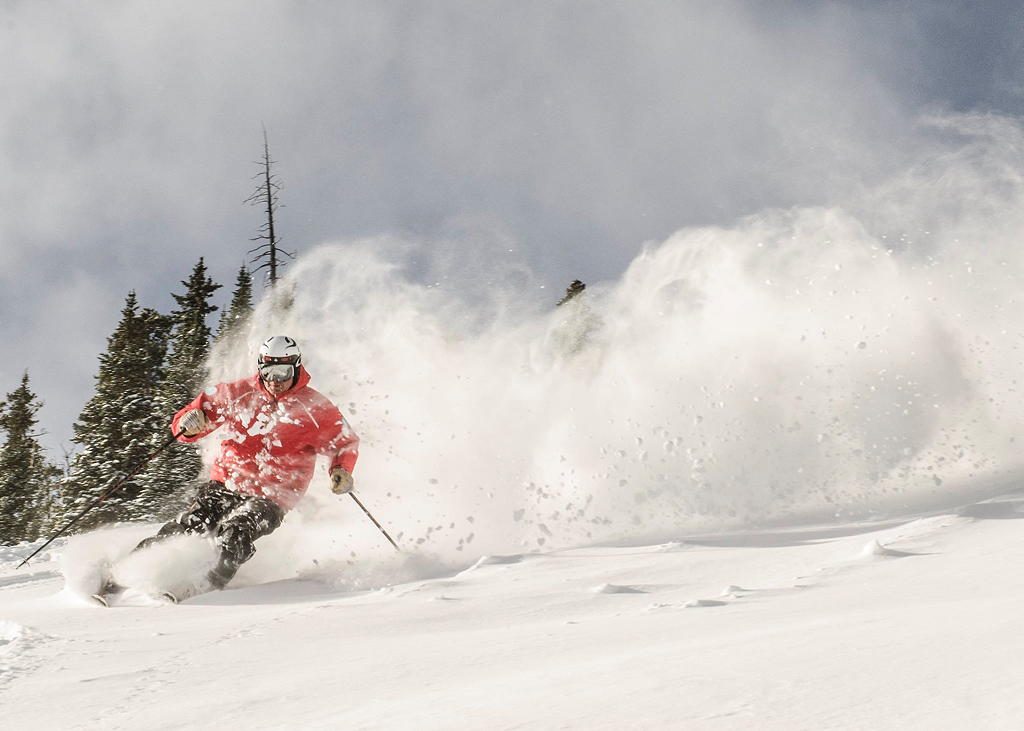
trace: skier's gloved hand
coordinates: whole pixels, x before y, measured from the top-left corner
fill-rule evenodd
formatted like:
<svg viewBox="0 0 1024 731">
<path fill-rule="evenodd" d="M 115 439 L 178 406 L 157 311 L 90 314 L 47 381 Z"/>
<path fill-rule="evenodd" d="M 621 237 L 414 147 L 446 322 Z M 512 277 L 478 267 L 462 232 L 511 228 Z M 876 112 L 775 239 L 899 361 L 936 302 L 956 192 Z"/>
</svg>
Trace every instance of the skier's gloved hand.
<svg viewBox="0 0 1024 731">
<path fill-rule="evenodd" d="M 192 409 L 184 415 L 178 424 L 181 433 L 188 437 L 193 437 L 207 430 L 208 426 L 208 422 L 205 414 L 202 409 Z"/>
<path fill-rule="evenodd" d="M 340 495 L 350 492 L 353 489 L 354 483 L 352 475 L 341 467 L 336 467 L 330 471 L 330 476 L 332 484 L 331 488 L 334 493 Z"/>
</svg>

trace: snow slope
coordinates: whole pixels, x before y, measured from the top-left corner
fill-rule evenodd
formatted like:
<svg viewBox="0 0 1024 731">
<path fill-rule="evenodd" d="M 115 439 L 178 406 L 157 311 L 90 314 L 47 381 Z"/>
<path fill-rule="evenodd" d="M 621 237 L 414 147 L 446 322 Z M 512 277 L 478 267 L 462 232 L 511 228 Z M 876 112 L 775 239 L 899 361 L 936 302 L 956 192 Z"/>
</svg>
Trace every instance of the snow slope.
<svg viewBox="0 0 1024 731">
<path fill-rule="evenodd" d="M 57 567 L 60 548 L 18 572 L 13 565 L 30 547 L 3 548 L 0 576 L 0 696 L 5 728 L 215 728 L 231 722 L 251 728 L 466 729 L 494 728 L 905 729 L 1016 728 L 1024 712 L 1024 641 L 1018 627 L 1024 600 L 1023 496 L 1013 494 L 942 514 L 886 521 L 693 536 L 660 545 L 597 546 L 540 553 L 486 556 L 459 567 L 382 554 L 318 575 L 253 584 L 169 606 L 94 608 L 66 590 Z M 124 542 L 124 529 L 109 536 Z"/>
</svg>

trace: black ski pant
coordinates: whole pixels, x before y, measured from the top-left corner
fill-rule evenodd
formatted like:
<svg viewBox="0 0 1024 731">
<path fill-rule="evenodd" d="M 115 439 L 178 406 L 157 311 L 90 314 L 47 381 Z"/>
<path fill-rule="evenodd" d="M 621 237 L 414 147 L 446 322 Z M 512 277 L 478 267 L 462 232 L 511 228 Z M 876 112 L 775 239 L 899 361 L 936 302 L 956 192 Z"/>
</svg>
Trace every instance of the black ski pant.
<svg viewBox="0 0 1024 731">
<path fill-rule="evenodd" d="M 142 541 L 135 550 L 141 549 L 175 535 L 188 534 L 212 535 L 220 552 L 218 563 L 208 576 L 213 588 L 221 589 L 233 578 L 240 566 L 254 555 L 256 539 L 269 534 L 279 527 L 284 517 L 284 510 L 270 500 L 262 497 L 241 494 L 216 481 L 211 481 L 200 489 L 190 505 L 174 520 L 165 524 L 156 535 Z"/>
</svg>

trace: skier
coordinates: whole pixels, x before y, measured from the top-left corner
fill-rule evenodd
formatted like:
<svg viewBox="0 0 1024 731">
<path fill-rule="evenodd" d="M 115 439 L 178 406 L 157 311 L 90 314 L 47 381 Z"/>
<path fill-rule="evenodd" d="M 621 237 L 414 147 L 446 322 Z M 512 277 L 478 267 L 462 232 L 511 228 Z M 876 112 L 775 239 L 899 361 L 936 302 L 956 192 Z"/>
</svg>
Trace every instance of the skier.
<svg viewBox="0 0 1024 731">
<path fill-rule="evenodd" d="M 358 439 L 337 407 L 327 398 L 309 386 L 310 376 L 301 363 L 301 352 L 295 340 L 281 335 L 268 338 L 259 349 L 255 376 L 207 389 L 176 414 L 170 426 L 181 442 L 193 443 L 219 429 L 223 438 L 207 484 L 201 488 L 190 505 L 176 519 L 164 525 L 156 535 L 141 542 L 136 550 L 177 534 L 200 534 L 212 537 L 219 551 L 219 559 L 202 584 L 186 589 L 183 594 L 191 595 L 210 589 L 222 589 L 255 551 L 254 541 L 279 527 L 286 513 L 302 498 L 312 477 L 318 453 L 330 457 L 331 490 L 341 495 L 353 490 L 352 472 L 358 456 Z"/>
</svg>

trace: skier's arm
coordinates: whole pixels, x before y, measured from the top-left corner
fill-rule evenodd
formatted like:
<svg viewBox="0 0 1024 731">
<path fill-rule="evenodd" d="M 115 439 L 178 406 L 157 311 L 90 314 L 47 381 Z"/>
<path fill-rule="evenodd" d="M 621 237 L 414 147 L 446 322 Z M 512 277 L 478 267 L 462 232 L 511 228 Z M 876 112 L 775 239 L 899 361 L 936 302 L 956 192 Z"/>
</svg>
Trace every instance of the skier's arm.
<svg viewBox="0 0 1024 731">
<path fill-rule="evenodd" d="M 330 458 L 329 473 L 339 467 L 351 475 L 358 458 L 359 439 L 337 407 L 330 404 L 325 413 L 326 418 L 318 421 L 325 426 L 320 430 L 321 443 L 318 451 Z"/>
<path fill-rule="evenodd" d="M 193 401 L 177 412 L 172 420 L 171 427 L 172 433 L 179 435 L 178 440 L 185 443 L 195 442 L 211 433 L 219 427 L 223 420 L 215 419 L 214 415 L 220 410 L 216 408 L 217 398 L 222 388 L 218 387 L 214 389 L 209 389 L 198 395 Z M 189 412 L 196 409 L 202 411 L 206 418 L 207 427 L 203 430 L 190 436 L 183 435 L 181 422 Z"/>
</svg>

